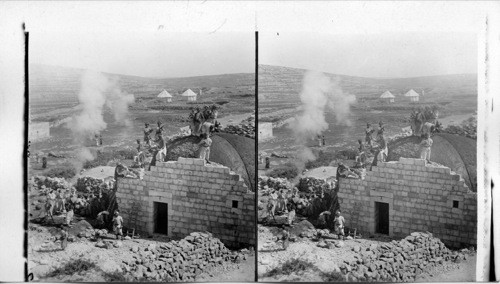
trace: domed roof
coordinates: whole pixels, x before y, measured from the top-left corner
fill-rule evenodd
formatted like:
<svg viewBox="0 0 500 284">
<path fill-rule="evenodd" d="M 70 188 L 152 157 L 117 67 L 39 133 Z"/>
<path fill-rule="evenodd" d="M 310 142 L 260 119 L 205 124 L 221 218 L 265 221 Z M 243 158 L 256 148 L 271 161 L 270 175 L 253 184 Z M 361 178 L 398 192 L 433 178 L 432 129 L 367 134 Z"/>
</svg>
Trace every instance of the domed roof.
<svg viewBox="0 0 500 284">
<path fill-rule="evenodd" d="M 212 145 L 210 148 L 210 160 L 228 167 L 242 177 L 250 190 L 255 191 L 255 140 L 245 137 L 237 135 L 225 133 L 218 133 L 210 137 L 212 140 Z M 175 139 L 167 144 L 167 160 L 177 160 L 178 157 L 188 157 L 193 158 L 198 156 L 198 144 L 201 139 L 195 136 L 188 136 Z"/>
<path fill-rule="evenodd" d="M 453 171 L 459 174 L 464 178 L 465 182 L 471 191 L 477 192 L 477 166 L 476 162 L 477 152 L 475 140 L 462 136 L 444 133 L 440 133 L 432 136 L 433 144 L 431 148 L 431 155 L 430 160 L 448 167 Z M 419 158 L 420 154 L 420 145 L 421 137 L 411 136 L 398 139 L 389 143 L 388 148 L 389 148 L 388 161 L 397 161 L 400 157 L 415 158 Z"/>
</svg>

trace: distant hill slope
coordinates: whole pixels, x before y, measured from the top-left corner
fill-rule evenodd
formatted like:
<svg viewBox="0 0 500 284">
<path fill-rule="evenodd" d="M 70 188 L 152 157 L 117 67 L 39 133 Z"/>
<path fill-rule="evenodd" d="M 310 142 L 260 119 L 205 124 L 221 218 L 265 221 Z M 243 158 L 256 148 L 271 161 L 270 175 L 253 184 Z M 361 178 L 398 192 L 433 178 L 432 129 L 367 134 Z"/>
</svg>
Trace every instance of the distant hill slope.
<svg viewBox="0 0 500 284">
<path fill-rule="evenodd" d="M 174 96 L 188 88 L 198 93 L 200 88 L 204 91 L 212 89 L 212 92 L 224 93 L 224 89 L 236 89 L 241 92 L 253 94 L 254 90 L 255 74 L 249 73 L 241 73 L 237 74 L 229 74 L 202 76 L 179 78 L 149 78 L 116 74 L 107 74 L 118 77 L 119 84 L 121 89 L 137 96 L 152 96 L 166 89 Z M 81 76 L 85 70 L 65 67 L 31 64 L 29 66 L 29 86 L 30 102 L 35 103 L 42 101 L 76 102 L 77 95 L 80 89 Z"/>
<path fill-rule="evenodd" d="M 452 98 L 458 96 L 477 98 L 477 74 L 464 74 L 435 76 L 408 78 L 398 78 L 386 79 L 357 77 L 324 73 L 328 76 L 339 80 L 339 84 L 344 92 L 356 95 L 357 98 L 377 98 L 384 92 L 388 90 L 396 96 L 401 95 L 412 88 L 420 94 L 424 89 L 426 98 L 434 99 L 439 98 L 440 100 Z M 259 102 L 260 106 L 278 104 L 279 101 L 285 101 L 292 104 L 300 101 L 298 95 L 301 89 L 302 79 L 306 70 L 294 68 L 265 65 L 259 65 Z"/>
</svg>

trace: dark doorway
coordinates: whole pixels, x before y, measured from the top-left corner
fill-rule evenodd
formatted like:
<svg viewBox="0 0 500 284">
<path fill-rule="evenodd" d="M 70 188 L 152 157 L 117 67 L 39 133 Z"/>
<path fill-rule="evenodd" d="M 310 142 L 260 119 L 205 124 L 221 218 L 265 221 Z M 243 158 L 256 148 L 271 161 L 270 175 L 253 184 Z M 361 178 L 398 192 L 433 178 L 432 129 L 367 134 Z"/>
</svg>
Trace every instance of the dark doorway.
<svg viewBox="0 0 500 284">
<path fill-rule="evenodd" d="M 168 204 L 166 203 L 154 202 L 154 215 L 155 229 L 155 233 L 166 234 L 168 235 Z"/>
<path fill-rule="evenodd" d="M 375 213 L 376 229 L 376 233 L 385 234 L 389 235 L 389 204 L 387 203 L 379 202 L 375 202 Z"/>
</svg>

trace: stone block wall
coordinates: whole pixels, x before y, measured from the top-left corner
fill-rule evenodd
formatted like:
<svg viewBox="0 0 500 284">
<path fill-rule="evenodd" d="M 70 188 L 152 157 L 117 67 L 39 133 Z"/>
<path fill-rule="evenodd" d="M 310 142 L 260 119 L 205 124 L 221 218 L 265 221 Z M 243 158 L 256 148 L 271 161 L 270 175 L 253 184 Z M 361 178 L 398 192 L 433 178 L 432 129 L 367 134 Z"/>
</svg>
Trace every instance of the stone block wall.
<svg viewBox="0 0 500 284">
<path fill-rule="evenodd" d="M 168 208 L 168 235 L 175 238 L 182 238 L 195 231 L 208 231 L 221 240 L 227 247 L 255 246 L 255 193 L 251 192 L 241 177 L 226 167 L 207 164 L 202 159 L 180 158 L 176 161 L 157 162 L 157 166 L 151 167 L 151 171 L 146 172 L 143 180 L 123 178 L 118 179 L 117 200 L 119 208 L 124 220 L 124 227 L 134 227 L 138 230 L 150 234 L 155 234 L 155 202 L 167 204 Z M 137 220 L 134 225 L 134 216 L 133 211 L 138 211 Z M 165 216 L 158 216 L 158 218 L 165 218 Z"/>
<path fill-rule="evenodd" d="M 340 180 L 338 196 L 342 213 L 346 220 L 346 226 L 358 229 L 366 233 L 372 234 L 376 232 L 376 216 L 375 201 L 389 204 L 389 236 L 405 236 L 415 231 L 428 231 L 432 233 L 450 247 L 459 247 L 476 244 L 477 224 L 477 195 L 468 188 L 461 176 L 453 172 L 447 167 L 438 167 L 426 164 L 426 160 L 418 159 L 400 158 L 399 162 L 380 163 L 367 173 L 365 179 L 347 179 L 343 178 Z"/>
</svg>

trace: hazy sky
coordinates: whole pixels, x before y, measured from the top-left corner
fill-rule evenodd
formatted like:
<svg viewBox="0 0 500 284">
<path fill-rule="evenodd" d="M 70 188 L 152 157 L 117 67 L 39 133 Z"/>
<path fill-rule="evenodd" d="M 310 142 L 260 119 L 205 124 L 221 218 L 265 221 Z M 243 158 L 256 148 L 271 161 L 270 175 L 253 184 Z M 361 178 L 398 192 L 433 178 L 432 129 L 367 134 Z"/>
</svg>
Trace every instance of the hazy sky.
<svg viewBox="0 0 500 284">
<path fill-rule="evenodd" d="M 94 32 L 90 30 L 85 32 L 49 31 L 35 31 L 30 32 L 29 62 L 33 63 L 93 69 L 98 71 L 147 77 L 182 77 L 234 73 L 253 73 L 255 69 L 255 45 L 254 32 L 219 32 L 215 33 L 163 32 Z"/>
<path fill-rule="evenodd" d="M 477 36 L 473 33 L 398 33 L 342 35 L 314 33 L 284 33 L 261 33 L 259 37 L 259 64 L 265 64 L 317 70 L 335 74 L 340 74 L 367 77 L 409 77 L 452 74 L 477 73 Z"/>
</svg>

